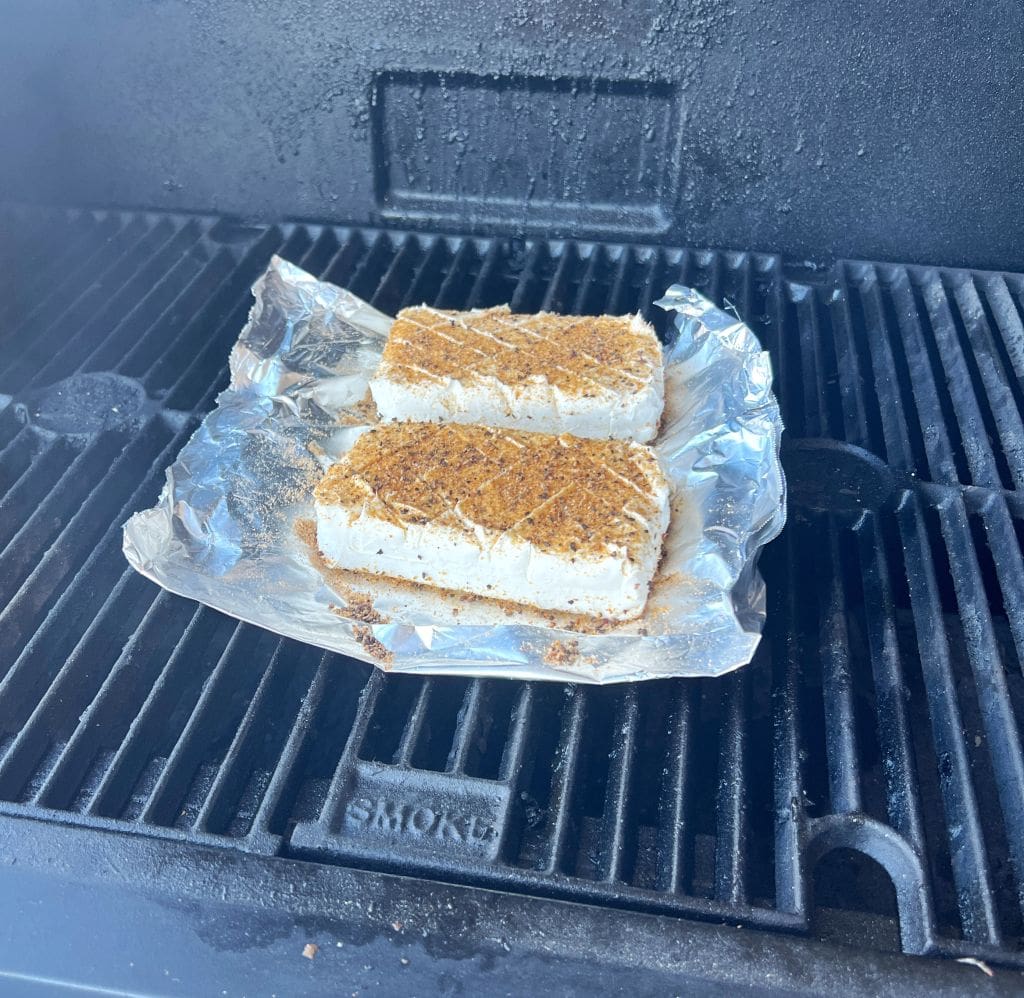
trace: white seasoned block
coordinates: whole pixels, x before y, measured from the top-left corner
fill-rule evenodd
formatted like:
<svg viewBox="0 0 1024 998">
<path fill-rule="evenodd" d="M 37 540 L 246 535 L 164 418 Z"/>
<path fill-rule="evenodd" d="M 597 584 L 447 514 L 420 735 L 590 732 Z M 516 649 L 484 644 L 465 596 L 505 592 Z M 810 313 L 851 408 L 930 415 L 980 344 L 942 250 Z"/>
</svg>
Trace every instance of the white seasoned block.
<svg viewBox="0 0 1024 998">
<path fill-rule="evenodd" d="M 599 441 L 450 424 L 392 423 L 365 432 L 345 458 L 330 468 L 315 493 L 318 545 L 325 558 L 338 568 L 374 573 L 537 607 L 616 619 L 634 618 L 642 612 L 657 565 L 669 516 L 669 485 L 652 450 L 636 443 L 610 440 Z"/>
<path fill-rule="evenodd" d="M 445 311 L 423 306 L 401 310 L 391 329 L 380 365 L 369 386 L 382 420 L 435 421 L 490 425 L 552 434 L 569 433 L 580 437 L 629 439 L 646 442 L 655 438 L 665 402 L 661 348 L 653 329 L 638 316 L 606 317 L 512 314 L 507 306 L 465 312 Z"/>
</svg>

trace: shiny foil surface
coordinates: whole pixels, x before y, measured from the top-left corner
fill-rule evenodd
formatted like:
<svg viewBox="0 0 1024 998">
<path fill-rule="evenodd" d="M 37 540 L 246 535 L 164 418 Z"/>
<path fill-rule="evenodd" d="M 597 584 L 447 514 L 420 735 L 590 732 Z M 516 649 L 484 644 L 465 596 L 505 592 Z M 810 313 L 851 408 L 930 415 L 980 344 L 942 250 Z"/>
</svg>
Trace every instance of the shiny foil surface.
<svg viewBox="0 0 1024 998">
<path fill-rule="evenodd" d="M 759 549 L 780 533 L 785 521 L 785 483 L 778 456 L 782 426 L 768 357 L 749 328 L 689 288 L 674 284 L 656 304 L 674 315 L 674 332 L 665 348 L 665 414 L 655 448 L 673 485 L 672 516 L 661 564 L 643 617 L 621 624 L 584 620 L 328 569 L 312 544 L 312 490 L 324 467 L 340 457 L 376 417 L 367 392 L 392 320 L 356 297 L 276 257 L 254 286 L 255 306 L 230 356 L 231 384 L 173 463 L 157 506 L 134 515 L 124 527 L 124 553 L 135 569 L 164 588 L 270 630 L 398 672 L 608 683 L 676 676 L 717 676 L 750 662 L 766 618 L 764 585 L 755 565 Z"/>
</svg>

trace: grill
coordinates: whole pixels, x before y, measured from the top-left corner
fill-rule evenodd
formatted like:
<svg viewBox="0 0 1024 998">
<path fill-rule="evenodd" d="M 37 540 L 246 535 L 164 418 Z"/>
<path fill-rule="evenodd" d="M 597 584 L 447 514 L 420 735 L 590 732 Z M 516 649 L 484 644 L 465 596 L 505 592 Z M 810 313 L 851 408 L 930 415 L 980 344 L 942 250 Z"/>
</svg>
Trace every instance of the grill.
<svg viewBox="0 0 1024 998">
<path fill-rule="evenodd" d="M 773 255 L 595 243 L 453 236 L 300 224 L 250 225 L 223 218 L 138 212 L 7 209 L 0 309 L 0 393 L 0 453 L 0 815 L 202 847 L 419 877 L 855 944 L 1024 967 L 1024 766 L 1020 730 L 1024 698 L 1024 277 L 1015 274 L 841 261 L 827 268 L 785 265 Z M 673 280 L 692 285 L 748 321 L 772 354 L 788 436 L 783 457 L 791 487 L 790 524 L 761 560 L 769 592 L 768 632 L 751 667 L 721 681 L 673 681 L 604 688 L 389 675 L 262 631 L 161 591 L 129 570 L 120 552 L 120 527 L 131 512 L 155 503 L 166 467 L 227 383 L 226 357 L 250 307 L 249 287 L 274 252 L 392 312 L 415 301 L 456 308 L 511 302 L 515 311 L 624 312 L 641 306 L 655 325 L 663 320 L 648 304 Z"/>
</svg>

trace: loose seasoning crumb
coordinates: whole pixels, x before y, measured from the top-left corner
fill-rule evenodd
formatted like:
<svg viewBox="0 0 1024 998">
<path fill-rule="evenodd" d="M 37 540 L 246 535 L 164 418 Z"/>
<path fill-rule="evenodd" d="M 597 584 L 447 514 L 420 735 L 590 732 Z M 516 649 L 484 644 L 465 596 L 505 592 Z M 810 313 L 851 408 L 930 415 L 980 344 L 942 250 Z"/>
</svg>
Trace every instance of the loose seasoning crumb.
<svg viewBox="0 0 1024 998">
<path fill-rule="evenodd" d="M 579 642 L 573 639 L 567 641 L 555 640 L 549 645 L 543 657 L 545 663 L 554 666 L 571 664 L 579 658 Z"/>
<path fill-rule="evenodd" d="M 385 664 L 393 664 L 394 657 L 393 653 L 375 637 L 369 627 L 360 626 L 353 628 L 353 634 L 364 650 L 374 658 Z"/>
<path fill-rule="evenodd" d="M 374 608 L 372 596 L 353 592 L 344 593 L 347 601 L 346 606 L 339 606 L 334 603 L 327 605 L 331 612 L 340 617 L 371 624 L 385 624 L 389 620 Z"/>
<path fill-rule="evenodd" d="M 314 959 L 318 953 L 319 947 L 316 943 L 307 943 L 302 950 L 302 956 L 310 960 Z"/>
<path fill-rule="evenodd" d="M 357 403 L 341 411 L 336 418 L 336 424 L 344 426 L 355 426 L 379 422 L 379 414 L 373 401 L 372 395 L 368 389 L 363 398 Z"/>
</svg>

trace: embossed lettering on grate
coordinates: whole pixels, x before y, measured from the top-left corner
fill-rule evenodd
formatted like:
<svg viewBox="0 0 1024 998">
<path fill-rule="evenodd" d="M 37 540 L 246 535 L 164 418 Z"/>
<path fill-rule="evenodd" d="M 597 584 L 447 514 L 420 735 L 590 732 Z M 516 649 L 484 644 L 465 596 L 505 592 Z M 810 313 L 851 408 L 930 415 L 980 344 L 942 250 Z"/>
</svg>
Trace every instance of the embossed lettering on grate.
<svg viewBox="0 0 1024 998">
<path fill-rule="evenodd" d="M 0 584 L 0 806 L 4 813 L 477 884 L 934 954 L 969 955 L 1019 965 L 1024 903 L 1024 674 L 1024 381 L 1024 277 L 848 262 L 821 271 L 785 269 L 774 256 L 629 246 L 484 240 L 298 225 L 246 226 L 211 218 L 111 212 L 60 212 L 9 210 L 0 282 Z M 514 309 L 623 313 L 650 302 L 673 280 L 692 284 L 749 320 L 772 353 L 788 430 L 791 524 L 762 560 L 769 587 L 770 628 L 752 666 L 727 679 L 605 688 L 395 676 L 274 636 L 162 591 L 130 572 L 120 553 L 120 527 L 130 512 L 154 503 L 167 466 L 226 383 L 226 355 L 249 310 L 250 285 L 275 252 L 391 311 L 421 300 L 452 308 L 511 302 Z"/>
</svg>

